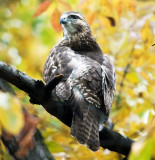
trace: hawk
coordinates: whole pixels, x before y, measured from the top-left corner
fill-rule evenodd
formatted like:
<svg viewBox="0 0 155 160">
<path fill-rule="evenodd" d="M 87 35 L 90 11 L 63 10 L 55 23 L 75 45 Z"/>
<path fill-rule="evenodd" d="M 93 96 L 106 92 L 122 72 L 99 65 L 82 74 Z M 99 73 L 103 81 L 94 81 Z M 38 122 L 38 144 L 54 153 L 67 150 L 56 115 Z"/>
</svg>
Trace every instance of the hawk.
<svg viewBox="0 0 155 160">
<path fill-rule="evenodd" d="M 75 137 L 79 143 L 84 144 L 93 151 L 97 151 L 100 145 L 99 136 L 99 131 L 103 128 L 103 124 L 107 121 L 110 111 L 113 99 L 113 96 L 115 88 L 115 71 L 112 63 L 108 56 L 104 55 L 102 51 L 92 34 L 90 27 L 84 17 L 80 13 L 71 11 L 63 14 L 60 19 L 60 23 L 62 27 L 63 31 L 63 38 L 57 45 L 53 47 L 48 57 L 44 66 L 43 73 L 43 78 L 46 83 L 50 82 L 53 77 L 59 74 L 63 74 L 63 79 L 55 88 L 52 92 L 54 99 L 58 101 L 67 101 L 73 112 L 73 115 L 71 127 L 71 135 Z"/>
</svg>

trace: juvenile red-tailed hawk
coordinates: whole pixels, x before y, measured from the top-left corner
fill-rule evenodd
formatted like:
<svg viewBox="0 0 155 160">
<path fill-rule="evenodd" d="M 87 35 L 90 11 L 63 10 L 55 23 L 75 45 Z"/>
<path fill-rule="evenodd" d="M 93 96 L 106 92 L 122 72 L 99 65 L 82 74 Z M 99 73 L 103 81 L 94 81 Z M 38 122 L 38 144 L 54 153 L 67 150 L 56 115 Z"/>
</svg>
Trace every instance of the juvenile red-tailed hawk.
<svg viewBox="0 0 155 160">
<path fill-rule="evenodd" d="M 72 108 L 73 112 L 73 116 L 71 128 L 71 135 L 77 139 L 79 143 L 87 145 L 91 150 L 96 151 L 98 150 L 100 145 L 99 136 L 99 132 L 108 118 L 110 111 L 113 99 L 113 95 L 115 87 L 115 77 L 114 68 L 112 63 L 108 56 L 104 55 L 92 34 L 89 26 L 85 19 L 80 13 L 76 12 L 65 12 L 61 17 L 60 22 L 62 26 L 63 30 L 63 38 L 57 45 L 53 47 L 48 57 L 44 66 L 43 75 L 43 80 L 47 83 L 56 75 L 63 74 L 64 76 L 61 82 L 57 85 L 52 94 L 55 100 L 62 101 L 67 101 Z"/>
</svg>

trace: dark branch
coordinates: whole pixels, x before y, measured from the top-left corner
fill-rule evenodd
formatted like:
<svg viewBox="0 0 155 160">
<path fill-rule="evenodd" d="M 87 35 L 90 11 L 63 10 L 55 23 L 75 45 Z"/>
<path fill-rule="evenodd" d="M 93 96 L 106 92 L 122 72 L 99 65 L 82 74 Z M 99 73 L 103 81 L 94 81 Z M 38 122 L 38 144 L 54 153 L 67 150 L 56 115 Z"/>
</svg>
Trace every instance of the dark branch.
<svg viewBox="0 0 155 160">
<path fill-rule="evenodd" d="M 122 135 L 118 133 L 107 128 L 104 128 L 100 133 L 100 143 L 103 148 L 106 148 L 112 151 L 114 151 L 124 155 L 128 156 L 129 152 L 130 152 L 131 146 L 134 141 L 130 139 L 129 138 Z"/>
<path fill-rule="evenodd" d="M 66 102 L 57 102 L 52 99 L 53 98 L 47 99 L 46 97 L 45 88 L 47 87 L 42 81 L 38 81 L 34 79 L 33 79 L 22 72 L 21 72 L 2 62 L 0 62 L 0 77 L 6 80 L 17 87 L 29 94 L 31 99 L 35 99 L 35 103 L 40 104 L 51 114 L 58 118 L 59 120 L 65 124 L 70 127 L 71 126 L 72 116 L 72 112 L 71 107 L 68 106 Z M 126 156 L 129 154 L 133 140 L 130 139 L 116 132 L 105 127 L 104 127 L 102 131 L 100 133 L 100 138 L 101 146 L 110 150 L 113 151 L 117 152 Z M 61 79 L 61 75 L 59 78 L 55 77 L 54 84 L 53 84 L 51 80 L 49 87 L 53 89 L 56 85 Z"/>
</svg>

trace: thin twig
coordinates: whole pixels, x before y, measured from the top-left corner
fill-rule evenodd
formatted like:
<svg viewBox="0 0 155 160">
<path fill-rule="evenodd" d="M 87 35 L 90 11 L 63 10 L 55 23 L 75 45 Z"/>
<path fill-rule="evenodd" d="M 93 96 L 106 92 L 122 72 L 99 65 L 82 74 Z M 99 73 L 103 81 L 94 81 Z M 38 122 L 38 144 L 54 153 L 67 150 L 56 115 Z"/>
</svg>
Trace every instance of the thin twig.
<svg viewBox="0 0 155 160">
<path fill-rule="evenodd" d="M 118 95 L 116 99 L 116 107 L 118 107 L 120 100 L 122 92 L 123 87 L 124 85 L 124 81 L 128 72 L 129 69 L 131 65 L 132 64 L 128 63 L 125 68 L 124 71 L 120 85 L 119 92 L 118 90 Z"/>
</svg>

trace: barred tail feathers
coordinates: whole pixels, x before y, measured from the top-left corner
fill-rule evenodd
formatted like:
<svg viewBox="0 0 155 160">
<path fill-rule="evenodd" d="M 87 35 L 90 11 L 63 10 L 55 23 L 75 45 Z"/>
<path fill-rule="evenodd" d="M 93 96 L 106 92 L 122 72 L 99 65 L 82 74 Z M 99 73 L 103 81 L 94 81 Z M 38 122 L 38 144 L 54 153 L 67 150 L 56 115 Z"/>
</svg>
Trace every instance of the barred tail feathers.
<svg viewBox="0 0 155 160">
<path fill-rule="evenodd" d="M 99 128 L 100 118 L 98 114 L 98 113 L 94 107 L 95 106 L 87 106 L 83 105 L 85 106 L 80 107 L 80 110 L 82 114 L 82 118 L 77 115 L 75 109 L 73 116 L 71 128 L 71 135 L 75 137 L 79 143 L 84 144 L 86 144 L 92 151 L 96 151 L 98 150 L 100 145 L 99 138 Z"/>
</svg>

